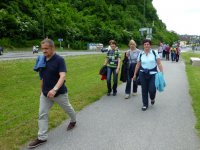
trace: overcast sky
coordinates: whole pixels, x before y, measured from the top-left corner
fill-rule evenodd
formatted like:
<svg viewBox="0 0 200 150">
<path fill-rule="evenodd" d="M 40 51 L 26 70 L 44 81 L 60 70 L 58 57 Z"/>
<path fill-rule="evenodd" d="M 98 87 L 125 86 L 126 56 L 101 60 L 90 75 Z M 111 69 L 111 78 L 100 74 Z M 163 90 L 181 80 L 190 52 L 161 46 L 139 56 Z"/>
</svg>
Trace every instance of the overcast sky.
<svg viewBox="0 0 200 150">
<path fill-rule="evenodd" d="M 179 34 L 198 35 L 200 35 L 200 0 L 153 0 L 153 4 L 155 8 L 160 19 L 166 24 L 167 28 L 167 30 L 172 31 L 174 31 Z"/>
</svg>

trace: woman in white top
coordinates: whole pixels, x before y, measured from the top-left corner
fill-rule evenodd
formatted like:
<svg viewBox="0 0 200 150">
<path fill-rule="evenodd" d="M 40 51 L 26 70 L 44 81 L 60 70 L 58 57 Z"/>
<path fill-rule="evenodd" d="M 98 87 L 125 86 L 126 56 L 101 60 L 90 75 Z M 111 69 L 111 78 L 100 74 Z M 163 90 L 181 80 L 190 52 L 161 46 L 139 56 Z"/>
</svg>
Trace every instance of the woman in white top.
<svg viewBox="0 0 200 150">
<path fill-rule="evenodd" d="M 146 38 L 143 42 L 144 51 L 142 51 L 139 55 L 137 60 L 137 64 L 135 70 L 133 78 L 133 80 L 136 80 L 136 75 L 139 70 L 139 76 L 141 84 L 142 93 L 142 97 L 143 105 L 142 110 L 145 111 L 148 107 L 148 96 L 150 97 L 152 106 L 155 102 L 156 91 L 155 82 L 155 75 L 157 72 L 157 66 L 162 73 L 163 73 L 163 69 L 160 58 L 157 52 L 151 49 L 151 41 L 147 39 Z"/>
</svg>

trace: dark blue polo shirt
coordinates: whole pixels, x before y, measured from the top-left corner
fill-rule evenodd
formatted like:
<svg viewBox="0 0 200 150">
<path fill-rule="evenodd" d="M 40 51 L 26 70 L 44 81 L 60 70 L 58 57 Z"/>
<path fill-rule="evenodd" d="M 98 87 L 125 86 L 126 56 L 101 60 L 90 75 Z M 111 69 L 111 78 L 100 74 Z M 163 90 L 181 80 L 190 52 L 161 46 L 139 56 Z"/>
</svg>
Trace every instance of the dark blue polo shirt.
<svg viewBox="0 0 200 150">
<path fill-rule="evenodd" d="M 59 74 L 61 72 L 65 72 L 67 71 L 64 59 L 60 56 L 56 54 L 54 54 L 50 60 L 46 61 L 46 66 L 41 72 L 41 76 L 43 80 L 43 84 L 42 91 L 45 96 L 47 96 L 48 92 L 52 89 L 53 89 L 56 84 L 58 81 L 60 77 Z M 65 81 L 61 87 L 60 87 L 55 96 L 58 96 L 56 95 L 67 93 L 67 87 L 65 85 Z"/>
</svg>

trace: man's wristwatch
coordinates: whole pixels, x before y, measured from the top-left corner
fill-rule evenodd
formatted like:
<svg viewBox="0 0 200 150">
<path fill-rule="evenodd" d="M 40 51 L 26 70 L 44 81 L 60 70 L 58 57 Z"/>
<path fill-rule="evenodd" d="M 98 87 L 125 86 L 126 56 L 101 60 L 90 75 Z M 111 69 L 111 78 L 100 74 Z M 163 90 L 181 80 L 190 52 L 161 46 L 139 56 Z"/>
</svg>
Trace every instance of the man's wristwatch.
<svg viewBox="0 0 200 150">
<path fill-rule="evenodd" d="M 57 89 L 59 88 L 55 87 L 52 89 L 56 92 L 59 90 Z"/>
</svg>

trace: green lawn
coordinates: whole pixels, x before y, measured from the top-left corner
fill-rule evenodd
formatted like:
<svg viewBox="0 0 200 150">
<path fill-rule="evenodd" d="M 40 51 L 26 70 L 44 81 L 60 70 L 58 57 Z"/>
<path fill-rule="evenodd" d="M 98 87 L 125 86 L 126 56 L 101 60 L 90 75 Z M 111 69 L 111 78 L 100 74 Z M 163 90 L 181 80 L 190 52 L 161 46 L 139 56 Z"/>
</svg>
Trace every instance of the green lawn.
<svg viewBox="0 0 200 150">
<path fill-rule="evenodd" d="M 183 53 L 181 54 L 183 59 L 185 60 L 187 76 L 189 84 L 189 92 L 192 98 L 192 104 L 195 115 L 197 119 L 196 121 L 196 125 L 195 126 L 200 136 L 200 66 L 192 66 L 190 63 L 190 57 L 199 57 L 200 59 L 200 54 L 189 52 L 191 53 Z"/>
<path fill-rule="evenodd" d="M 36 138 L 38 129 L 37 121 L 38 115 L 39 103 L 40 87 L 40 83 L 39 78 L 37 73 L 33 71 L 35 60 L 22 60 L 4 61 L 0 61 L 0 104 L 1 102 L 0 109 L 0 149 L 5 150 L 9 150 L 18 149 L 29 140 Z M 88 55 L 86 56 L 80 56 L 66 57 L 65 60 L 66 61 L 68 70 L 67 75 L 67 80 L 66 84 L 68 88 L 69 96 L 71 103 L 77 112 L 85 106 L 97 100 L 106 93 L 106 81 L 101 81 L 98 73 L 100 68 L 104 61 L 105 55 Z M 49 125 L 50 129 L 59 125 L 63 120 L 67 118 L 63 110 L 56 104 L 55 104 L 51 110 L 50 113 Z"/>
<path fill-rule="evenodd" d="M 4 150 L 8 150 L 19 149 L 22 145 L 26 143 L 30 140 L 36 138 L 38 129 L 37 122 L 39 105 L 40 85 L 38 74 L 33 71 L 35 60 L 22 60 L 4 61 L 0 61 L 0 104 L 0 149 Z M 68 88 L 70 100 L 76 111 L 80 110 L 85 106 L 97 100 L 106 93 L 106 82 L 100 80 L 100 76 L 98 74 L 100 68 L 104 61 L 105 55 L 88 55 L 86 56 L 79 56 L 67 57 L 65 58 L 67 65 L 68 71 L 67 76 L 67 80 L 66 84 Z M 188 53 L 182 53 L 182 57 L 185 61 L 186 65 L 186 70 L 190 87 L 189 91 L 192 97 L 192 103 L 197 120 L 196 127 L 200 134 L 200 91 L 199 93 L 200 85 L 200 67 L 191 66 L 189 62 L 190 57 L 200 57 L 200 54 Z M 63 120 L 67 118 L 64 112 L 59 106 L 55 104 L 51 110 L 50 113 L 49 125 L 50 129 L 59 125 Z"/>
</svg>

